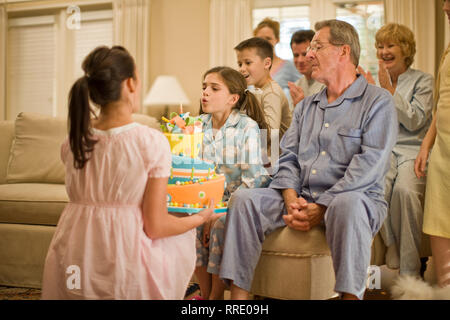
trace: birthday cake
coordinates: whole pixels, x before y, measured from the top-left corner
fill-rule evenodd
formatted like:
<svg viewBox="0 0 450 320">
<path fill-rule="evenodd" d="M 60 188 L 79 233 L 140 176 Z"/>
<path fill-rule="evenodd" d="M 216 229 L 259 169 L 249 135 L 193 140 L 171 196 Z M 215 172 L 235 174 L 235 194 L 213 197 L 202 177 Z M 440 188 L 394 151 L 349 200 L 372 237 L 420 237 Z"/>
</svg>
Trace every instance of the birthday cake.
<svg viewBox="0 0 450 320">
<path fill-rule="evenodd" d="M 172 154 L 182 154 L 186 156 L 190 156 L 193 158 L 197 158 L 200 151 L 203 138 L 201 117 L 191 117 L 189 112 L 178 114 L 174 112 L 170 114 L 170 120 L 162 116 L 162 120 L 166 123 L 161 126 L 162 131 L 169 141 L 171 148 Z"/>
<path fill-rule="evenodd" d="M 202 123 L 200 118 L 190 117 L 188 113 L 178 115 L 173 113 L 170 120 L 163 117 L 163 121 L 167 124 L 162 126 L 165 135 L 168 139 L 171 147 L 172 155 L 172 164 L 167 191 L 167 204 L 169 212 L 179 212 L 191 214 L 198 212 L 208 207 L 211 199 L 215 200 L 215 212 L 221 212 L 226 211 L 226 203 L 221 202 L 223 195 L 226 181 L 225 176 L 216 173 L 214 163 L 209 161 L 199 159 L 198 156 L 200 152 L 203 136 L 202 130 Z"/>
</svg>

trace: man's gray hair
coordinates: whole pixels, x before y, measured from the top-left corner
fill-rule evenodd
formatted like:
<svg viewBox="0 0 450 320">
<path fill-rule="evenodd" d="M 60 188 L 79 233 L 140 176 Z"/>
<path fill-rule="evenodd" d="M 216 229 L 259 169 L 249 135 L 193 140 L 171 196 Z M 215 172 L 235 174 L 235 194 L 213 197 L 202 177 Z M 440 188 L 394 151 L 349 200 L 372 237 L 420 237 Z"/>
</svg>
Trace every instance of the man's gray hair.
<svg viewBox="0 0 450 320">
<path fill-rule="evenodd" d="M 352 61 L 356 68 L 359 64 L 360 52 L 360 45 L 358 33 L 354 27 L 348 23 L 343 21 L 332 19 L 334 20 L 328 20 L 320 21 L 315 24 L 315 30 L 318 31 L 323 28 L 328 27 L 330 28 L 330 43 L 334 45 L 349 45 L 351 50 L 350 55 Z"/>
</svg>

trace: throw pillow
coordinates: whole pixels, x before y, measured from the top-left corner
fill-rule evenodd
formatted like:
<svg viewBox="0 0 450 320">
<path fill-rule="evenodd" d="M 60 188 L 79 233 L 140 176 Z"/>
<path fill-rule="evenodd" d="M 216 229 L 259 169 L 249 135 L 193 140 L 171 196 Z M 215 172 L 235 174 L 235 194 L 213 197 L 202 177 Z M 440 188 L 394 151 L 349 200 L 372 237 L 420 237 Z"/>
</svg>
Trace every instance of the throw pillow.
<svg viewBox="0 0 450 320">
<path fill-rule="evenodd" d="M 67 120 L 64 118 L 59 118 L 33 113 L 22 112 L 17 117 L 15 123 L 15 136 L 11 150 L 6 177 L 8 183 L 60 183 L 64 184 L 65 173 L 65 169 L 60 157 L 60 148 L 63 141 L 67 135 Z"/>
</svg>

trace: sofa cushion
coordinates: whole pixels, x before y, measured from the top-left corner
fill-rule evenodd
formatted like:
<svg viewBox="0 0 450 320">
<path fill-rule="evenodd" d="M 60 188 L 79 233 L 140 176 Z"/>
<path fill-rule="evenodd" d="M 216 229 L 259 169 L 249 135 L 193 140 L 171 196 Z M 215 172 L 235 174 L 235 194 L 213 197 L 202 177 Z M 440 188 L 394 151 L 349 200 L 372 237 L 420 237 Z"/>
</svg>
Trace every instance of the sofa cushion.
<svg viewBox="0 0 450 320">
<path fill-rule="evenodd" d="M 55 226 L 45 226 L 14 224 L 6 224 L 0 223 L 0 244 L 8 244 L 6 245 L 0 245 L 0 285 L 17 287 L 42 288 L 42 278 L 47 252 L 55 230 Z"/>
<path fill-rule="evenodd" d="M 0 121 L 0 184 L 6 183 L 7 170 L 10 153 L 11 148 L 14 135 L 14 121 Z"/>
<path fill-rule="evenodd" d="M 280 228 L 269 234 L 263 243 L 262 254 L 272 254 L 289 256 L 304 257 L 326 255 L 330 256 L 330 251 L 325 236 L 325 229 L 319 226 L 313 228 L 307 232 L 298 231 L 287 227 Z"/>
<path fill-rule="evenodd" d="M 55 118 L 43 115 L 23 112 L 19 114 L 15 122 L 15 136 L 11 150 L 6 179 L 8 183 L 64 183 L 64 167 L 60 157 L 60 147 L 67 134 L 66 118 Z"/>
<path fill-rule="evenodd" d="M 16 223 L 25 224 L 48 225 L 56 225 L 63 210 L 68 201 L 68 197 L 66 192 L 65 185 L 59 184 L 24 184 L 6 184 L 0 185 L 0 223 Z"/>
</svg>

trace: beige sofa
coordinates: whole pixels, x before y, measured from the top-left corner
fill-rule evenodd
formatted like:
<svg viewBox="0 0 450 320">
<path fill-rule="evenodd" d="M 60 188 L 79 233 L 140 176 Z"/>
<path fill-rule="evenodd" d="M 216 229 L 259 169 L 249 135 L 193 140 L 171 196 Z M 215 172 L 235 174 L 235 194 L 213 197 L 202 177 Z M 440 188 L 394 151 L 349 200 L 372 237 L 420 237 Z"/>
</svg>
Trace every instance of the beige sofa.
<svg viewBox="0 0 450 320">
<path fill-rule="evenodd" d="M 14 121 L 0 121 L 0 285 L 40 288 L 41 280 L 46 253 L 60 215 L 68 200 L 64 185 L 64 171 L 60 158 L 60 146 L 66 134 L 66 120 L 31 114 L 23 113 Z M 253 295 L 282 299 L 327 299 L 333 296 L 334 276 L 332 262 L 323 229 L 318 227 L 306 233 L 292 230 L 286 227 L 277 230 L 268 236 L 263 245 L 263 251 L 255 273 L 252 289 Z M 379 235 L 374 240 L 372 255 L 372 264 L 379 265 L 384 264 L 385 247 Z M 151 127 L 160 127 L 155 119 L 142 115 L 135 115 L 135 120 Z M 423 242 L 423 256 L 429 255 L 429 245 L 426 238 Z"/>
<path fill-rule="evenodd" d="M 60 146 L 66 135 L 66 119 L 56 118 L 29 113 L 21 113 L 15 121 L 0 121 L 0 285 L 36 288 L 40 288 L 44 262 L 47 251 L 60 215 L 68 200 L 64 184 L 64 169 L 60 157 Z M 153 118 L 135 113 L 134 120 L 154 128 L 159 128 L 158 122 Z"/>
</svg>

